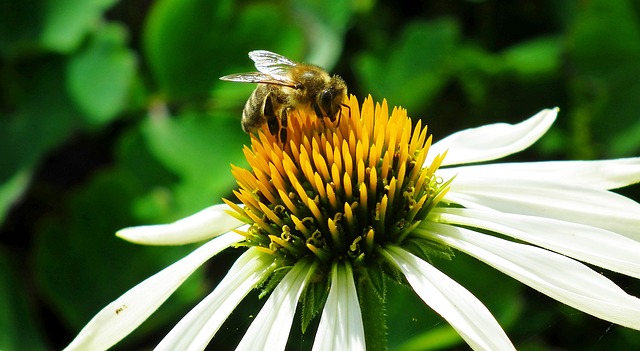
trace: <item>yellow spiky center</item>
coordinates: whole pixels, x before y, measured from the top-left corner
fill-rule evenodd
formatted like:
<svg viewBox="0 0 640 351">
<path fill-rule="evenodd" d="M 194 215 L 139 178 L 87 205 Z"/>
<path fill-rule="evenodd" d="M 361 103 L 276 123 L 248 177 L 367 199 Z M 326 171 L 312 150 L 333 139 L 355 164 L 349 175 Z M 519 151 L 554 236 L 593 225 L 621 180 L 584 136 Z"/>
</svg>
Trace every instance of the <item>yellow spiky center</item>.
<svg viewBox="0 0 640 351">
<path fill-rule="evenodd" d="M 240 189 L 234 192 L 244 206 L 239 206 L 230 201 L 226 201 L 234 210 L 234 216 L 250 225 L 247 231 L 241 232 L 246 238 L 246 244 L 273 255 L 281 266 L 289 266 L 301 259 L 310 257 L 326 266 L 337 260 L 348 260 L 355 266 L 365 264 L 376 255 L 376 250 L 386 244 L 402 245 L 407 236 L 440 200 L 449 188 L 435 174 L 445 155 L 438 155 L 430 165 L 424 165 L 432 139 L 419 121 L 414 125 L 404 109 L 396 108 L 389 114 L 386 101 L 375 105 L 370 97 L 365 100 L 361 108 L 353 95 L 345 103 L 338 123 L 318 119 L 315 115 L 302 111 L 295 111 L 289 116 L 288 139 L 284 146 L 270 135 L 266 126 L 251 138 L 251 146 L 243 149 L 251 169 L 231 166 Z"/>
</svg>

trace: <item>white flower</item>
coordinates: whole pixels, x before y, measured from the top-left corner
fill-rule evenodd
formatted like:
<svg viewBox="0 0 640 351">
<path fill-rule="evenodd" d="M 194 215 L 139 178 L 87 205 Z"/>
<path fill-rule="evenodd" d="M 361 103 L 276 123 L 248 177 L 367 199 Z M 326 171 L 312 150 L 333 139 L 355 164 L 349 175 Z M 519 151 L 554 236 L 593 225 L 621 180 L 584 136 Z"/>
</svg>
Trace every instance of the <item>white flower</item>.
<svg viewBox="0 0 640 351">
<path fill-rule="evenodd" d="M 445 275 L 405 245 L 428 242 L 462 251 L 549 296 L 572 307 L 614 323 L 640 330 L 640 299 L 630 295 L 601 274 L 586 266 L 583 262 L 640 279 L 640 204 L 608 190 L 640 182 L 640 158 L 594 161 L 578 161 L 460 165 L 495 160 L 527 148 L 547 131 L 556 118 L 557 109 L 545 110 L 519 124 L 495 124 L 462 131 L 431 145 L 420 125 L 412 129 L 404 110 L 395 109 L 389 118 L 386 103 L 374 107 L 370 98 L 361 106 L 352 98 L 339 126 L 322 126 L 307 115 L 293 121 L 290 149 L 280 150 L 267 131 L 252 139 L 254 150 L 245 152 L 254 171 L 233 169 L 241 187 L 238 198 L 252 198 L 242 207 L 231 204 L 214 206 L 173 224 L 126 228 L 117 235 L 135 243 L 154 245 L 179 244 L 209 240 L 191 254 L 134 287 L 95 315 L 66 350 L 98 350 L 110 348 L 148 318 L 197 267 L 225 248 L 244 241 L 250 248 L 242 254 L 216 289 L 188 313 L 158 345 L 159 350 L 203 350 L 233 310 L 249 292 L 271 277 L 266 285 L 271 294 L 237 348 L 243 350 L 284 350 L 300 297 L 314 286 L 328 289 L 314 344 L 316 350 L 365 350 L 365 335 L 359 284 L 365 271 L 386 264 L 401 272 L 419 297 L 452 325 L 474 350 L 514 350 L 513 345 L 486 307 L 466 289 Z M 483 233 L 496 233 L 516 239 L 511 241 Z M 410 162 L 420 161 L 424 168 L 413 170 Z M 401 212 L 401 219 L 390 224 L 384 223 Z M 339 208 L 339 217 L 328 210 Z M 316 196 L 307 195 L 312 187 Z"/>
</svg>

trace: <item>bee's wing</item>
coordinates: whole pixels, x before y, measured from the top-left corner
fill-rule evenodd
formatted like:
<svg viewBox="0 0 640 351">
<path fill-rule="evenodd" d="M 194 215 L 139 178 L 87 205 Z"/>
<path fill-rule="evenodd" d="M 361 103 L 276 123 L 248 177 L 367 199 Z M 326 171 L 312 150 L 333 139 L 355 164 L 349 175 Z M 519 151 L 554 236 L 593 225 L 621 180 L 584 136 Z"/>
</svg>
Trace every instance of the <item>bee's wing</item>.
<svg viewBox="0 0 640 351">
<path fill-rule="evenodd" d="M 262 73 L 269 75 L 278 80 L 294 83 L 289 76 L 290 69 L 298 64 L 297 63 L 281 55 L 265 50 L 257 50 L 249 52 L 249 56 L 255 63 L 255 67 Z"/>
<path fill-rule="evenodd" d="M 248 73 L 243 73 L 227 75 L 219 78 L 222 80 L 238 82 L 270 84 L 293 87 L 295 84 L 288 80 L 281 80 L 274 77 L 270 75 L 259 72 L 246 72 Z"/>
</svg>

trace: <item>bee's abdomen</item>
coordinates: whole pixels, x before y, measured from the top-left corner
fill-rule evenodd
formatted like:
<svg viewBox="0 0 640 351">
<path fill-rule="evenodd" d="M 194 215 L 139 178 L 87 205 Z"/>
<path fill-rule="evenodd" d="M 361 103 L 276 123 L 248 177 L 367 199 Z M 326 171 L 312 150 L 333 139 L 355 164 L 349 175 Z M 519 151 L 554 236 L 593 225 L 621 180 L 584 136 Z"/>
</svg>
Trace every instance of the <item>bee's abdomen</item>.
<svg viewBox="0 0 640 351">
<path fill-rule="evenodd" d="M 263 112 L 263 108 L 267 92 L 266 86 L 259 85 L 252 93 L 244 106 L 241 124 L 244 132 L 250 133 L 262 126 L 266 121 Z"/>
</svg>

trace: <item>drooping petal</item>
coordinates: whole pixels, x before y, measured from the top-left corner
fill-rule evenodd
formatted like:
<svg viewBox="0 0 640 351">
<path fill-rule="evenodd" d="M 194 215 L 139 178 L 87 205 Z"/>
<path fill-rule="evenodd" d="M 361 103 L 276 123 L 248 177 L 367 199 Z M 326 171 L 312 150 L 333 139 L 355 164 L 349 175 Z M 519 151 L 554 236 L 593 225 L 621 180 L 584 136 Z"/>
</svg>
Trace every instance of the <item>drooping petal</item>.
<svg viewBox="0 0 640 351">
<path fill-rule="evenodd" d="M 414 232 L 445 244 L 471 255 L 510 276 L 563 303 L 602 319 L 640 331 L 640 299 L 628 294 L 610 280 L 577 261 L 562 255 L 530 245 L 521 244 L 475 232 L 471 230 L 444 224 L 430 222 Z"/>
<path fill-rule="evenodd" d="M 315 268 L 316 265 L 303 260 L 298 262 L 286 275 L 273 291 L 263 307 L 252 323 L 242 339 L 236 350 L 241 351 L 267 350 L 271 351 L 284 350 L 287 342 L 298 301 L 307 283 Z"/>
<path fill-rule="evenodd" d="M 456 181 L 467 181 L 480 178 L 489 179 L 496 181 L 507 178 L 525 181 L 544 181 L 554 183 L 564 183 L 569 182 L 574 185 L 590 187 L 600 189 L 615 189 L 640 182 L 640 157 L 619 159 L 587 161 L 556 161 L 534 162 L 504 163 L 446 168 L 438 170 L 437 174 L 446 180 L 456 175 Z"/>
<path fill-rule="evenodd" d="M 130 242 L 147 245 L 181 245 L 209 239 L 225 233 L 240 227 L 244 224 L 226 212 L 232 210 L 227 204 L 218 204 L 205 209 L 195 214 L 172 223 L 168 224 L 141 226 L 125 228 L 117 232 L 116 235 Z"/>
<path fill-rule="evenodd" d="M 219 328 L 239 303 L 272 269 L 273 257 L 254 248 L 250 248 L 238 258 L 225 277 L 218 285 L 215 290 L 190 311 L 165 337 L 154 350 L 165 350 L 169 351 L 178 350 L 204 350 Z"/>
<path fill-rule="evenodd" d="M 478 299 L 462 286 L 426 262 L 398 247 L 390 246 L 381 251 L 385 257 L 401 270 L 414 290 L 426 304 L 448 321 L 451 326 L 455 329 L 474 350 L 516 350 L 498 323 L 488 310 Z"/>
<path fill-rule="evenodd" d="M 108 305 L 95 316 L 82 330 L 79 334 L 65 350 L 106 350 L 126 336 L 143 322 L 203 263 L 219 252 L 233 244 L 242 241 L 245 237 L 234 233 L 227 233 L 204 244 L 187 256 L 145 280 Z"/>
<path fill-rule="evenodd" d="M 445 200 L 457 203 L 469 208 L 489 208 L 504 212 L 545 217 L 602 228 L 628 237 L 640 242 L 640 204 L 628 198 L 609 191 L 565 183 L 561 184 L 528 180 L 524 181 L 508 178 L 496 180 L 483 178 L 471 179 L 456 179 L 451 185 L 451 189 L 445 196 Z"/>
<path fill-rule="evenodd" d="M 640 278 L 640 243 L 618 234 L 599 228 L 547 218 L 504 213 L 496 211 L 483 211 L 458 208 L 444 208 L 434 210 L 431 214 L 437 217 L 439 222 L 475 227 L 496 232 L 552 250 L 573 258 L 634 277 Z"/>
<path fill-rule="evenodd" d="M 337 350 L 350 350 L 357 351 L 366 349 L 364 331 L 361 312 L 356 290 L 355 284 L 353 280 L 353 273 L 349 264 L 337 263 L 332 267 L 331 286 L 329 293 L 322 315 L 313 346 L 313 350 L 323 351 Z"/>
<path fill-rule="evenodd" d="M 424 165 L 430 165 L 434 157 L 448 150 L 447 155 L 444 160 L 442 166 L 479 162 L 497 159 L 524 150 L 538 140 L 548 130 L 555 120 L 558 110 L 559 109 L 545 109 L 526 120 L 517 124 L 497 123 L 464 130 L 453 134 L 437 142 L 431 146 L 428 157 Z"/>
</svg>

